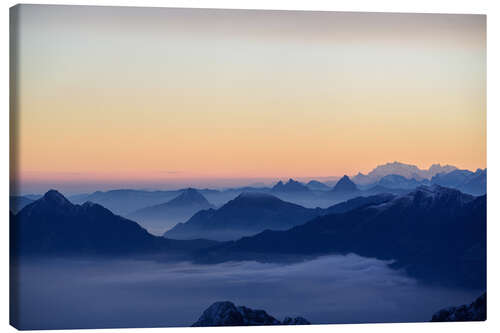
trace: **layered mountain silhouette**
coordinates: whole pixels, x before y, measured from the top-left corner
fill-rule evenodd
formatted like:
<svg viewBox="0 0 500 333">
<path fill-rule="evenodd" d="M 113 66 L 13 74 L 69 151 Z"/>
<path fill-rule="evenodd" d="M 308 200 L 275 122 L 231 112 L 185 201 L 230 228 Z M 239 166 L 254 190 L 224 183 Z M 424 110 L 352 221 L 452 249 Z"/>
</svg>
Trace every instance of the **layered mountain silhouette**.
<svg viewBox="0 0 500 333">
<path fill-rule="evenodd" d="M 469 193 L 475 195 L 482 195 L 486 193 L 486 187 L 487 169 L 477 169 L 475 173 L 468 170 L 455 170 L 451 172 L 447 173 L 441 173 L 436 175 L 432 177 L 431 182 L 438 185 L 456 188 L 464 192 Z"/>
<path fill-rule="evenodd" d="M 414 165 L 402 163 L 396 161 L 391 163 L 387 163 L 383 165 L 378 166 L 367 174 L 358 173 L 353 179 L 354 182 L 361 185 L 373 184 L 379 181 L 383 177 L 389 175 L 399 175 L 409 179 L 414 179 L 418 180 L 429 179 L 439 173 L 448 173 L 458 168 L 450 165 L 441 166 L 440 164 L 434 164 L 428 169 L 421 169 Z"/>
<path fill-rule="evenodd" d="M 302 317 L 294 317 L 296 318 L 287 317 L 281 322 L 268 314 L 263 310 L 256 310 L 241 306 L 235 306 L 234 303 L 227 301 L 216 302 L 204 311 L 198 320 L 191 326 L 196 327 L 223 326 L 251 326 L 274 325 L 308 325 L 311 323 Z"/>
<path fill-rule="evenodd" d="M 10 196 L 9 200 L 10 205 L 10 209 L 13 213 L 17 213 L 18 212 L 27 205 L 35 201 L 25 196 Z"/>
<path fill-rule="evenodd" d="M 487 311 L 486 292 L 485 292 L 473 302 L 467 305 L 455 306 L 440 310 L 432 316 L 431 322 L 439 322 L 462 321 L 485 321 L 487 316 Z"/>
<path fill-rule="evenodd" d="M 309 189 L 316 191 L 326 191 L 331 189 L 329 186 L 319 181 L 315 180 L 311 180 L 306 184 Z"/>
<path fill-rule="evenodd" d="M 282 183 L 284 182 L 280 181 L 272 187 L 272 191 L 274 192 L 289 193 L 293 193 L 310 192 L 310 189 L 305 185 L 295 180 L 291 179 L 289 179 L 287 183 Z"/>
<path fill-rule="evenodd" d="M 407 189 L 395 188 L 390 188 L 382 186 L 377 184 L 367 189 L 362 192 L 365 196 L 385 193 L 396 194 L 402 194 L 410 192 L 412 190 Z"/>
<path fill-rule="evenodd" d="M 374 205 L 378 205 L 389 201 L 395 198 L 396 195 L 389 193 L 376 194 L 378 195 L 356 197 L 340 203 L 334 205 L 323 210 L 322 209 L 321 215 L 336 214 L 347 212 L 354 209 Z"/>
<path fill-rule="evenodd" d="M 305 222 L 321 214 L 321 209 L 310 209 L 291 203 L 282 200 L 270 194 L 254 192 L 244 192 L 218 209 L 212 209 L 201 211 L 197 213 L 185 223 L 180 223 L 170 230 L 165 233 L 163 236 L 174 239 L 196 239 L 203 235 L 203 238 L 218 240 L 230 240 L 254 234 L 266 229 L 281 230 L 288 229 L 294 226 Z"/>
<path fill-rule="evenodd" d="M 355 198 L 329 207 L 325 209 L 317 208 L 313 209 L 287 202 L 269 194 L 250 192 L 245 192 L 217 210 L 211 209 L 199 212 L 185 223 L 180 223 L 163 235 L 172 239 L 198 239 L 202 234 L 204 238 L 222 241 L 233 240 L 258 233 L 267 229 L 272 230 L 285 230 L 297 225 L 302 224 L 320 215 L 335 213 L 342 213 L 352 209 L 372 204 L 379 204 L 392 199 L 395 195 L 385 194 Z"/>
<path fill-rule="evenodd" d="M 434 185 L 420 187 L 410 193 L 398 196 L 381 204 L 365 205 L 343 213 L 320 216 L 304 224 L 285 231 L 264 231 L 256 235 L 220 245 L 198 254 L 198 260 L 206 262 L 218 262 L 230 260 L 271 260 L 273 256 L 292 255 L 311 255 L 356 253 L 358 255 L 386 260 L 394 260 L 393 267 L 403 269 L 414 277 L 431 282 L 481 288 L 485 288 L 486 278 L 486 196 L 474 197 L 456 190 Z"/>
<path fill-rule="evenodd" d="M 180 194 L 180 191 L 149 191 L 125 189 L 118 189 L 120 190 L 101 191 L 97 191 L 91 194 L 82 194 L 69 197 L 70 201 L 77 204 L 82 204 L 86 202 L 93 202 L 102 205 L 116 214 L 127 215 L 142 208 L 167 202 Z"/>
<path fill-rule="evenodd" d="M 174 225 L 180 222 L 184 222 L 196 213 L 201 210 L 212 208 L 214 207 L 200 192 L 192 188 L 190 188 L 185 190 L 178 196 L 168 202 L 140 209 L 128 215 L 127 217 L 138 222 L 152 232 L 156 234 L 161 234 Z"/>
<path fill-rule="evenodd" d="M 325 196 L 337 202 L 353 198 L 357 196 L 361 196 L 362 194 L 355 183 L 351 181 L 351 179 L 346 175 L 339 179 L 333 188 L 329 191 L 325 192 Z"/>
<path fill-rule="evenodd" d="M 50 255 L 58 256 L 75 255 L 134 255 L 159 253 L 166 254 L 176 251 L 188 251 L 214 245 L 215 242 L 206 240 L 184 241 L 171 240 L 160 237 L 153 236 L 135 222 L 114 214 L 109 210 L 98 204 L 87 202 L 82 205 L 74 205 L 61 194 L 54 190 L 50 190 L 41 198 L 26 206 L 17 215 L 11 215 L 10 227 L 11 247 L 11 254 L 15 257 L 25 255 L 43 256 Z"/>
<path fill-rule="evenodd" d="M 422 185 L 430 185 L 430 181 L 425 179 L 423 180 L 417 180 L 414 178 L 409 179 L 401 175 L 391 174 L 392 175 L 387 175 L 381 178 L 376 184 L 383 187 L 391 189 L 414 189 Z"/>
</svg>

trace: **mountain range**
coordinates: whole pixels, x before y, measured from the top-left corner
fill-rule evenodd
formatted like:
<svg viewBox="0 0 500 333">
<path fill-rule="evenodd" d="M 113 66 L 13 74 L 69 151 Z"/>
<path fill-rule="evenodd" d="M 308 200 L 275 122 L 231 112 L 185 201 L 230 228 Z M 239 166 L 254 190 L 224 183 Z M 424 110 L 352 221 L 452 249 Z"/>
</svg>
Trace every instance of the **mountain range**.
<svg viewBox="0 0 500 333">
<path fill-rule="evenodd" d="M 285 184 L 281 180 L 272 187 L 271 191 L 274 192 L 295 193 L 306 192 L 310 192 L 310 189 L 305 185 L 293 179 L 289 179 Z"/>
<path fill-rule="evenodd" d="M 124 256 L 150 254 L 160 254 L 165 255 L 193 250 L 214 245 L 214 241 L 199 240 L 187 241 L 170 240 L 160 237 L 153 236 L 135 222 L 114 214 L 109 210 L 98 204 L 87 202 L 81 205 L 73 204 L 61 194 L 54 190 L 50 190 L 41 198 L 24 207 L 18 214 L 11 214 L 10 223 L 10 234 L 11 254 L 14 258 L 25 255 L 36 256 L 65 256 L 69 255 L 90 256 Z"/>
<path fill-rule="evenodd" d="M 317 191 L 326 191 L 331 190 L 331 187 L 326 184 L 316 180 L 310 180 L 306 185 L 310 190 Z"/>
<path fill-rule="evenodd" d="M 265 230 L 285 230 L 297 225 L 302 224 L 318 216 L 327 214 L 344 212 L 361 206 L 386 202 L 395 196 L 391 194 L 382 194 L 351 199 L 324 209 L 320 208 L 306 208 L 299 205 L 284 201 L 275 196 L 265 193 L 245 192 L 218 209 L 201 210 L 185 223 L 180 223 L 163 235 L 171 239 L 195 239 L 202 238 L 221 241 L 235 240 L 245 236 L 256 234 Z"/>
<path fill-rule="evenodd" d="M 41 256 L 50 255 L 63 256 L 70 255 L 99 256 L 164 255 L 182 256 L 200 262 L 211 263 L 232 260 L 254 260 L 267 261 L 284 256 L 297 257 L 353 253 L 363 256 L 393 261 L 391 266 L 400 269 L 421 280 L 479 288 L 485 288 L 486 265 L 486 195 L 475 197 L 450 188 L 432 184 L 401 194 L 381 194 L 369 197 L 357 197 L 324 209 L 303 207 L 264 193 L 246 192 L 219 208 L 200 211 L 185 223 L 181 223 L 165 234 L 168 238 L 153 236 L 135 222 L 114 214 L 99 204 L 88 202 L 81 205 L 74 205 L 56 190 L 49 191 L 41 198 L 27 205 L 18 214 L 10 213 L 11 252 L 14 256 L 27 255 Z M 233 240 L 220 243 L 213 240 Z M 175 240 L 170 238 L 183 238 L 188 240 Z"/>
<path fill-rule="evenodd" d="M 230 240 L 254 234 L 266 229 L 281 230 L 287 229 L 302 223 L 319 215 L 322 210 L 305 208 L 299 205 L 287 202 L 267 193 L 249 192 L 244 192 L 218 209 L 211 209 L 198 212 L 186 222 L 177 224 L 175 227 L 165 233 L 163 236 L 174 239 L 192 239 L 203 238 L 217 240 Z"/>
<path fill-rule="evenodd" d="M 464 192 L 469 193 L 475 195 L 482 195 L 486 193 L 486 185 L 487 173 L 486 169 L 478 169 L 474 172 L 467 170 L 458 170 L 458 169 L 448 173 L 440 173 L 431 178 L 431 183 L 440 185 L 450 187 L 456 188 Z"/>
<path fill-rule="evenodd" d="M 120 190 L 99 191 L 89 194 L 74 195 L 69 197 L 70 201 L 76 204 L 82 204 L 86 202 L 91 202 L 99 204 L 109 209 L 115 214 L 126 215 L 130 214 L 140 209 L 150 206 L 164 203 L 174 198 L 180 194 L 180 192 L 176 190 L 170 191 L 150 191 L 126 189 L 118 189 Z"/>
<path fill-rule="evenodd" d="M 393 162 L 378 166 L 366 175 L 359 173 L 347 182 L 348 177 L 344 176 L 339 181 L 329 181 L 321 182 L 314 179 L 305 184 L 291 178 L 286 182 L 280 181 L 270 188 L 260 183 L 252 186 L 222 189 L 195 189 L 216 207 L 220 207 L 244 192 L 259 192 L 272 194 L 283 200 L 295 203 L 310 208 L 321 207 L 325 208 L 337 203 L 360 195 L 364 196 L 385 193 L 401 194 L 422 185 L 436 184 L 458 189 L 466 193 L 477 195 L 482 195 L 486 193 L 486 169 L 479 169 L 474 172 L 466 170 L 459 170 L 455 166 L 435 164 L 428 169 L 419 169 L 417 166 L 398 162 Z M 114 213 L 124 216 L 130 216 L 143 209 L 164 204 L 178 196 L 187 189 L 159 191 L 120 189 L 119 190 L 99 191 L 89 194 L 72 195 L 68 198 L 72 203 L 81 204 L 87 201 L 97 203 L 109 209 Z M 38 199 L 40 195 L 23 195 L 21 199 L 11 198 L 11 209 L 15 212 L 20 210 L 24 205 L 21 201 Z M 341 190 L 341 185 L 349 185 L 353 189 Z M 167 229 L 171 225 L 167 222 L 163 229 Z M 354 185 L 359 191 L 354 190 Z M 151 228 L 147 224 L 142 225 Z"/>
<path fill-rule="evenodd" d="M 439 173 L 448 173 L 458 168 L 450 165 L 441 166 L 440 164 L 434 164 L 428 169 L 421 169 L 414 165 L 402 163 L 396 161 L 391 163 L 387 163 L 376 167 L 367 174 L 358 173 L 357 175 L 353 177 L 353 181 L 357 184 L 362 185 L 372 184 L 378 182 L 383 177 L 389 175 L 399 175 L 409 179 L 414 179 L 419 180 L 428 179 L 428 180 Z"/>
<path fill-rule="evenodd" d="M 176 197 L 168 202 L 140 209 L 128 215 L 126 217 L 138 222 L 154 234 L 161 234 L 176 224 L 187 220 L 197 212 L 204 209 L 215 208 L 200 192 L 192 188 L 185 189 Z"/>
<path fill-rule="evenodd" d="M 256 235 L 221 244 L 197 254 L 197 260 L 203 262 L 220 262 L 232 260 L 272 260 L 273 255 L 277 257 L 285 255 L 312 256 L 336 253 L 340 254 L 355 253 L 362 256 L 373 257 L 384 260 L 393 260 L 392 267 L 405 270 L 412 276 L 426 281 L 484 288 L 486 283 L 486 196 L 475 197 L 456 190 L 434 185 L 430 187 L 422 186 L 407 194 L 396 196 L 382 204 L 364 205 L 342 213 L 324 215 L 285 231 L 264 231 Z"/>
<path fill-rule="evenodd" d="M 391 174 L 382 177 L 376 184 L 377 185 L 385 188 L 392 189 L 414 189 L 419 186 L 424 185 L 430 185 L 430 181 L 426 179 L 418 180 L 414 178 L 409 179 L 403 176 L 395 174 Z"/>
</svg>

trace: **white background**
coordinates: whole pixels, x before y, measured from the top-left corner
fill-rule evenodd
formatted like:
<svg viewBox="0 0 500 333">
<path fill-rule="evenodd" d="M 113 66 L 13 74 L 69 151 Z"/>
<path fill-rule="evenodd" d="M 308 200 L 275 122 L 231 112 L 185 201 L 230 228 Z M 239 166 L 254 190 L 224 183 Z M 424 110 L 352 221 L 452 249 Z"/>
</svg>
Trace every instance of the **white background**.
<svg viewBox="0 0 500 333">
<path fill-rule="evenodd" d="M 416 1 L 400 0 L 355 0 L 333 1 L 307 0 L 266 0 L 245 1 L 241 0 L 170 1 L 166 0 L 134 1 L 41 1 L 29 0 L 28 3 L 51 4 L 146 6 L 169 7 L 271 9 L 349 11 L 440 13 L 468 13 L 487 14 L 488 39 L 487 43 L 488 53 L 488 112 L 487 116 L 488 146 L 487 160 L 488 176 L 488 321 L 481 323 L 442 323 L 346 325 L 326 325 L 291 327 L 265 327 L 217 328 L 189 329 L 198 332 L 252 332 L 257 329 L 261 332 L 332 332 L 386 332 L 464 332 L 494 330 L 498 332 L 500 325 L 499 296 L 499 271 L 497 254 L 499 249 L 498 230 L 500 196 L 499 185 L 499 147 L 500 139 L 499 104 L 500 84 L 499 79 L 500 53 L 499 49 L 500 37 L 499 32 L 500 18 L 499 1 L 475 0 L 420 0 Z M 8 179 L 9 123 L 9 76 L 8 27 L 9 15 L 8 8 L 17 3 L 12 1 L 5 1 L 0 12 L 1 45 L 1 79 L 0 146 L 1 166 L 0 186 L 1 194 L 0 209 L 2 213 L 0 221 L 0 257 L 1 261 L 0 288 L 0 323 L 1 331 L 16 331 L 9 326 L 8 249 L 8 201 L 9 183 Z M 164 330 L 171 332 L 187 332 L 188 328 L 150 329 L 111 330 L 125 332 L 158 332 Z M 68 332 L 90 332 L 87 330 L 74 330 Z M 110 330 L 92 330 L 106 332 Z"/>
</svg>

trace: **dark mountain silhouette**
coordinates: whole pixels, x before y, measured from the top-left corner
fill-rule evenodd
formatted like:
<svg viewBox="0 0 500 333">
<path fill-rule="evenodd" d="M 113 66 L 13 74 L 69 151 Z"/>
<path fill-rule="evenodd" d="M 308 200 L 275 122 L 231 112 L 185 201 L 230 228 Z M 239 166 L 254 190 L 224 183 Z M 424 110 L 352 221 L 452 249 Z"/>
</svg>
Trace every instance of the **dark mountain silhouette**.
<svg viewBox="0 0 500 333">
<path fill-rule="evenodd" d="M 24 196 L 10 196 L 9 200 L 10 205 L 10 209 L 13 213 L 17 213 L 18 212 L 27 205 L 35 201 Z"/>
<path fill-rule="evenodd" d="M 286 231 L 265 231 L 254 236 L 223 244 L 198 254 L 198 260 L 206 262 L 219 262 L 229 260 L 272 260 L 273 256 L 294 255 L 319 255 L 333 253 L 343 254 L 350 253 L 387 260 L 395 260 L 392 266 L 396 268 L 404 268 L 411 276 L 431 282 L 485 288 L 486 276 L 486 196 L 474 197 L 455 190 L 435 185 L 431 187 L 423 186 L 407 194 L 396 197 L 386 203 L 358 207 L 345 213 L 325 215 Z"/>
<path fill-rule="evenodd" d="M 443 186 L 450 187 L 458 189 L 463 192 L 468 193 L 475 195 L 481 195 L 486 194 L 486 183 L 487 173 L 486 169 L 477 169 L 475 173 L 468 170 L 455 170 L 451 172 L 447 173 L 441 173 L 434 176 L 431 180 L 432 184 L 437 184 Z"/>
<path fill-rule="evenodd" d="M 314 180 L 312 180 L 307 183 L 307 187 L 312 190 L 319 191 L 326 191 L 331 189 L 329 186 L 321 182 Z"/>
<path fill-rule="evenodd" d="M 257 233 L 266 229 L 283 230 L 305 222 L 310 219 L 319 215 L 322 210 L 316 209 L 310 209 L 284 201 L 276 197 L 269 194 L 252 192 L 244 192 L 234 199 L 230 201 L 217 210 L 212 209 L 201 211 L 196 214 L 185 223 L 180 223 L 163 235 L 166 237 L 176 239 L 196 239 L 203 235 L 203 239 L 226 240 L 236 239 L 243 236 Z"/>
<path fill-rule="evenodd" d="M 287 183 L 282 183 L 284 182 L 280 181 L 275 185 L 272 187 L 272 191 L 275 192 L 295 193 L 300 192 L 310 192 L 310 189 L 305 185 L 299 182 L 292 179 L 289 179 Z"/>
<path fill-rule="evenodd" d="M 475 301 L 468 305 L 463 305 L 456 307 L 452 307 L 445 309 L 439 311 L 433 315 L 431 321 L 434 322 L 466 321 L 485 321 L 487 317 L 487 309 L 486 292 L 479 296 Z"/>
<path fill-rule="evenodd" d="M 82 205 L 74 205 L 61 194 L 54 190 L 50 190 L 41 198 L 23 208 L 17 215 L 11 216 L 11 254 L 15 256 L 24 255 L 42 256 L 47 255 L 61 256 L 70 255 L 126 255 L 160 253 L 167 254 L 171 251 L 187 251 L 216 244 L 212 241 L 200 240 L 188 242 L 170 240 L 160 237 L 153 236 L 135 222 L 114 214 L 103 206 L 89 202 Z"/>
<path fill-rule="evenodd" d="M 184 222 L 197 212 L 206 209 L 213 208 L 214 206 L 210 204 L 204 196 L 195 189 L 190 188 L 183 191 L 180 195 L 165 203 L 144 208 L 130 214 L 126 217 L 138 222 L 152 232 L 159 231 L 163 232 L 179 222 Z"/>
<path fill-rule="evenodd" d="M 222 302 L 216 302 L 206 309 L 198 320 L 191 326 L 196 327 L 221 326 L 251 326 L 274 325 L 308 325 L 311 323 L 301 317 L 292 318 L 287 317 L 281 322 L 268 314 L 263 310 L 255 310 L 242 306 L 236 306 L 231 302 L 226 301 Z"/>
</svg>

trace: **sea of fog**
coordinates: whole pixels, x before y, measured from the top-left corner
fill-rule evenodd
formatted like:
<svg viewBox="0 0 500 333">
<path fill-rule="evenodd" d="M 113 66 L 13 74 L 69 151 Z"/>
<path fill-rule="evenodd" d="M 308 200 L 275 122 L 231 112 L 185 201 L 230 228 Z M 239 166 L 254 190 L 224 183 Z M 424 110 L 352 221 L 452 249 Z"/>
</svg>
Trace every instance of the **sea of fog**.
<svg viewBox="0 0 500 333">
<path fill-rule="evenodd" d="M 15 283 L 11 288 L 12 306 L 11 310 L 18 319 L 18 328 L 31 329 L 185 326 L 195 322 L 206 308 L 216 301 L 228 300 L 251 308 L 263 309 L 280 321 L 286 316 L 302 316 L 314 323 L 342 323 L 428 321 L 434 312 L 444 307 L 469 303 L 481 294 L 481 290 L 462 290 L 425 286 L 397 271 L 390 269 L 387 262 L 351 255 L 344 256 L 334 255 L 294 264 L 275 264 L 251 262 L 236 262 L 213 265 L 195 265 L 187 262 L 167 263 L 148 261 L 116 260 L 110 261 L 76 260 L 51 260 L 23 263 L 18 268 Z"/>
</svg>

